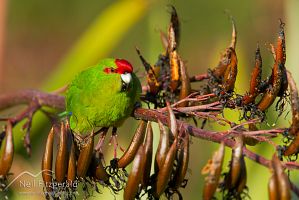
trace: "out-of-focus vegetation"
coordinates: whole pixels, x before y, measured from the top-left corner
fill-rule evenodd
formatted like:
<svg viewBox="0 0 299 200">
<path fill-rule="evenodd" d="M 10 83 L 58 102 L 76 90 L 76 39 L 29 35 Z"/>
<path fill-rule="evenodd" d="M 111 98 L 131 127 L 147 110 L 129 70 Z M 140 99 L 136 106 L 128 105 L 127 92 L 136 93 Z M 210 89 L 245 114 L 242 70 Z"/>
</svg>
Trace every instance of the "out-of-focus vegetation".
<svg viewBox="0 0 299 200">
<path fill-rule="evenodd" d="M 291 70 L 295 78 L 298 73 L 297 67 L 299 60 L 296 52 L 299 44 L 297 36 L 299 32 L 298 17 L 298 2 L 294 0 L 290 1 L 245 1 L 241 3 L 237 0 L 227 1 L 169 1 L 123 0 L 119 1 L 101 0 L 81 1 L 77 0 L 67 1 L 37 1 L 31 0 L 23 1 L 9 0 L 7 7 L 7 21 L 5 33 L 4 63 L 1 67 L 4 75 L 1 81 L 0 91 L 4 92 L 27 88 L 36 88 L 50 91 L 64 85 L 79 71 L 97 62 L 102 57 L 120 57 L 130 60 L 141 78 L 144 72 L 135 50 L 135 46 L 139 47 L 150 62 L 154 63 L 159 53 L 163 51 L 159 36 L 159 30 L 166 30 L 169 17 L 169 8 L 166 6 L 170 3 L 176 7 L 181 20 L 182 26 L 180 53 L 186 62 L 190 74 L 204 73 L 208 67 L 216 66 L 220 54 L 230 41 L 231 24 L 227 13 L 233 16 L 236 22 L 238 34 L 237 52 L 239 56 L 239 71 L 237 89 L 240 93 L 245 92 L 249 83 L 249 74 L 254 62 L 254 55 L 256 44 L 260 43 L 265 70 L 264 75 L 271 70 L 272 62 L 272 56 L 268 49 L 269 42 L 273 42 L 276 37 L 279 17 L 286 23 L 287 55 L 287 68 Z M 218 145 L 193 138 L 192 143 L 188 186 L 181 191 L 185 199 L 197 199 L 201 194 L 204 178 L 199 172 Z M 40 160 L 48 128 L 47 123 L 38 115 L 32 125 L 40 125 L 33 130 L 33 154 L 30 159 L 23 153 L 24 149 L 19 147 L 20 156 L 15 159 L 11 172 L 17 173 L 26 169 L 33 172 L 38 172 L 40 168 Z M 267 199 L 267 181 L 270 174 L 267 169 L 256 165 L 246 158 L 249 177 L 248 178 L 249 193 L 252 199 Z M 134 129 L 129 128 L 135 120 L 128 120 L 120 131 L 120 144 L 126 148 Z M 255 149 L 270 159 L 273 149 L 265 149 L 264 145 L 258 145 Z M 14 139 L 22 147 L 21 132 Z M 106 190 L 105 197 L 110 199 L 114 196 Z M 14 197 L 22 199 L 22 195 L 15 192 Z M 208 124 L 207 128 L 213 129 L 214 124 Z M 121 194 L 117 198 L 122 199 Z"/>
</svg>

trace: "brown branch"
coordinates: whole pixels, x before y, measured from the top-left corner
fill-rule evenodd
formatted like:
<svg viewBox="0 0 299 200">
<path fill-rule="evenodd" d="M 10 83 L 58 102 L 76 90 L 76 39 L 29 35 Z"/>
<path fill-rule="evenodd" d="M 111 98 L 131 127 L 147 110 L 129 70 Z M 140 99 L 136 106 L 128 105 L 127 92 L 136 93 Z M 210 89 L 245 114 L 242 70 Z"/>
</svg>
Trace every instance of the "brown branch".
<svg viewBox="0 0 299 200">
<path fill-rule="evenodd" d="M 30 104 L 35 101 L 37 101 L 41 107 L 44 106 L 53 108 L 61 110 L 65 109 L 65 101 L 64 97 L 55 94 L 51 94 L 45 93 L 35 90 L 25 90 L 10 94 L 0 95 L 0 110 L 17 105 L 22 104 Z M 230 138 L 230 134 L 226 134 L 222 132 L 211 131 L 198 128 L 191 125 L 181 120 L 177 120 L 177 125 L 183 129 L 187 130 L 189 134 L 197 138 L 198 138 L 218 143 L 224 142 L 225 145 L 231 148 L 235 147 L 235 141 Z M 156 110 L 151 109 L 137 108 L 133 114 L 135 118 L 151 121 L 157 122 L 158 118 L 164 125 L 168 126 L 168 116 Z M 247 157 L 255 162 L 268 168 L 270 167 L 270 161 L 262 156 L 259 155 L 251 151 L 244 147 L 243 150 L 243 154 Z M 283 163 L 286 168 L 291 169 L 298 169 L 298 165 L 294 163 L 286 162 L 288 163 Z M 299 197 L 299 189 L 290 181 L 294 193 Z M 278 132 L 279 130 L 277 129 L 273 132 Z M 256 132 L 263 133 L 263 131 L 258 131 Z M 269 133 L 269 131 L 265 131 L 265 133 Z"/>
<path fill-rule="evenodd" d="M 206 72 L 205 74 L 201 74 L 190 77 L 190 82 L 194 82 L 201 81 L 207 79 L 211 78 L 210 77 Z"/>
</svg>

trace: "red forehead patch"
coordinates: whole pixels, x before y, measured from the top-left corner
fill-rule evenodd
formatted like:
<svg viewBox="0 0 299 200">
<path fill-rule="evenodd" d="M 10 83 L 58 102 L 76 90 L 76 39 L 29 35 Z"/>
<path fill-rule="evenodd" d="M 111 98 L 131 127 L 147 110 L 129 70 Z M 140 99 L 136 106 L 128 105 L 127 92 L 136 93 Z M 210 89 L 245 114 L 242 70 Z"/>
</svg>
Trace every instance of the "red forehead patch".
<svg viewBox="0 0 299 200">
<path fill-rule="evenodd" d="M 116 58 L 115 63 L 117 66 L 116 72 L 120 74 L 128 73 L 132 73 L 133 72 L 133 68 L 131 64 L 126 60 L 122 59 L 117 59 Z"/>
</svg>

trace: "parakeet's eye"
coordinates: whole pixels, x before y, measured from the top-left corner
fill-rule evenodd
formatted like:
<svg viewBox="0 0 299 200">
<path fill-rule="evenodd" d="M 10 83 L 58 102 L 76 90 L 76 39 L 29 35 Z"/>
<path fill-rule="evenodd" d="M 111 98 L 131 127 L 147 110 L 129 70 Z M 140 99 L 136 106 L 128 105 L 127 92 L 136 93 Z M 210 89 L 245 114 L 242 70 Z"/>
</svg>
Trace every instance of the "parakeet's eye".
<svg viewBox="0 0 299 200">
<path fill-rule="evenodd" d="M 105 67 L 103 71 L 108 74 L 112 73 L 116 73 L 115 69 L 111 67 L 106 67 L 106 69 Z"/>
</svg>

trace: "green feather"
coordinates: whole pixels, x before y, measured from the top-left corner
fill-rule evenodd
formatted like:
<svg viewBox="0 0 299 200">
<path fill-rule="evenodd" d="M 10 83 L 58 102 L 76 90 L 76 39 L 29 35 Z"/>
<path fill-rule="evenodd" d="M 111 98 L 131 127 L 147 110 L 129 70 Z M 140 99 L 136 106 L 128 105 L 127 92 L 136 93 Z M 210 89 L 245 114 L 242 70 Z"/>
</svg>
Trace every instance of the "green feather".
<svg viewBox="0 0 299 200">
<path fill-rule="evenodd" d="M 132 112 L 135 104 L 139 99 L 141 88 L 140 81 L 133 72 L 132 75 L 132 80 L 127 91 L 121 91 L 122 83 L 120 74 L 114 73 L 107 74 L 103 70 L 107 67 L 117 68 L 115 63 L 115 59 L 103 59 L 100 63 L 85 70 L 78 74 L 69 86 L 66 96 L 66 111 L 71 112 L 70 121 L 70 126 L 73 131 L 80 134 L 85 134 L 97 127 L 119 127 L 123 122 Z"/>
</svg>

